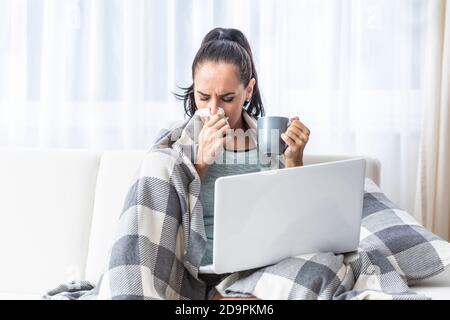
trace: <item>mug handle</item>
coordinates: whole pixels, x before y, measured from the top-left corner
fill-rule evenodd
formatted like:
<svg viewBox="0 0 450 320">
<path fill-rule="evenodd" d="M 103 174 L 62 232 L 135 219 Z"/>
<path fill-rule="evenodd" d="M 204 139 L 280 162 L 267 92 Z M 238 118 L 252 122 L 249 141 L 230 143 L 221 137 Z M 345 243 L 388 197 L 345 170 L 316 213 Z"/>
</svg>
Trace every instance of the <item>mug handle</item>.
<svg viewBox="0 0 450 320">
<path fill-rule="evenodd" d="M 283 149 L 282 154 L 284 154 L 284 153 L 289 146 L 288 147 L 287 143 L 285 143 L 285 147 Z M 287 125 L 287 127 L 288 129 L 291 124 L 292 122 L 290 117 Z"/>
</svg>

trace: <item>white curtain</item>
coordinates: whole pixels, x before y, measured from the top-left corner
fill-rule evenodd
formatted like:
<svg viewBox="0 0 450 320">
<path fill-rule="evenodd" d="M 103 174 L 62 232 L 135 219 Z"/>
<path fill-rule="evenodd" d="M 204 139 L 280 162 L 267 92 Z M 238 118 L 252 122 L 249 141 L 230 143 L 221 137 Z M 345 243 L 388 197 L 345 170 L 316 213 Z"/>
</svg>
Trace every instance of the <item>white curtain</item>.
<svg viewBox="0 0 450 320">
<path fill-rule="evenodd" d="M 306 152 L 363 154 L 379 158 L 382 164 L 382 188 L 396 203 L 412 212 L 413 208 L 424 85 L 423 78 L 425 30 L 434 23 L 424 12 L 438 4 L 436 0 L 246 0 L 166 0 L 0 0 L 0 146 L 74 148 L 147 149 L 162 122 L 183 118 L 183 106 L 171 94 L 180 86 L 189 86 L 191 82 L 191 63 L 203 36 L 214 26 L 239 28 L 248 36 L 254 52 L 267 114 L 298 115 L 313 132 Z"/>
<path fill-rule="evenodd" d="M 444 1 L 440 1 L 438 6 L 430 9 L 428 13 L 430 19 L 435 20 L 437 24 L 429 27 L 426 48 L 426 68 L 425 81 L 427 85 L 424 89 L 424 100 L 427 106 L 424 110 L 422 135 L 419 160 L 419 167 L 416 203 L 416 217 L 428 228 L 444 239 L 450 240 L 450 5 Z"/>
</svg>

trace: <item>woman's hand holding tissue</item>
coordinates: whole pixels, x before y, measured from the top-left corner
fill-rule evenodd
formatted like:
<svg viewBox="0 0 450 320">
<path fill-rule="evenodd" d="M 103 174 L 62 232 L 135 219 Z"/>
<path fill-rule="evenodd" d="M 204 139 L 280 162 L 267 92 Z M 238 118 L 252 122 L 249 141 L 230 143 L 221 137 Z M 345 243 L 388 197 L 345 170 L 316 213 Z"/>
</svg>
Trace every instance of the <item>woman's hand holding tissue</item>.
<svg viewBox="0 0 450 320">
<path fill-rule="evenodd" d="M 213 163 L 218 155 L 221 154 L 224 149 L 225 136 L 230 127 L 228 123 L 228 118 L 224 114 L 218 113 L 209 118 L 204 124 L 202 129 L 199 134 L 198 148 L 197 155 L 197 159 L 195 166 L 201 178 L 206 171 L 209 165 Z"/>
</svg>

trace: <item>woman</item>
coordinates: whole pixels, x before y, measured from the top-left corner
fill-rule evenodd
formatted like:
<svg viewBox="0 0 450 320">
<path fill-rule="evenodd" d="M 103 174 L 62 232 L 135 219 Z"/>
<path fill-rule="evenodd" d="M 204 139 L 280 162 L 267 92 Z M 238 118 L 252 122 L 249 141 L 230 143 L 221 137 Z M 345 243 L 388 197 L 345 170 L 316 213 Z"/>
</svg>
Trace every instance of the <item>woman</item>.
<svg viewBox="0 0 450 320">
<path fill-rule="evenodd" d="M 197 154 L 195 167 L 202 181 L 201 195 L 205 227 L 208 243 L 201 265 L 212 264 L 214 212 L 214 181 L 221 176 L 259 171 L 259 161 L 256 149 L 256 140 L 254 135 L 248 134 L 251 122 L 264 115 L 264 111 L 251 49 L 248 41 L 241 31 L 234 29 L 215 28 L 205 36 L 192 64 L 192 72 L 193 84 L 185 90 L 184 95 L 177 95 L 184 100 L 184 106 L 186 114 L 191 117 L 200 109 L 209 109 L 211 117 L 202 117 L 203 126 L 199 134 Z M 281 136 L 288 146 L 283 155 L 284 167 L 303 166 L 303 152 L 311 131 L 296 117 L 292 117 L 290 126 Z M 207 291 L 219 283 L 222 277 L 214 274 L 200 274 L 200 278 L 207 283 Z M 214 299 L 223 298 L 215 292 Z"/>
</svg>

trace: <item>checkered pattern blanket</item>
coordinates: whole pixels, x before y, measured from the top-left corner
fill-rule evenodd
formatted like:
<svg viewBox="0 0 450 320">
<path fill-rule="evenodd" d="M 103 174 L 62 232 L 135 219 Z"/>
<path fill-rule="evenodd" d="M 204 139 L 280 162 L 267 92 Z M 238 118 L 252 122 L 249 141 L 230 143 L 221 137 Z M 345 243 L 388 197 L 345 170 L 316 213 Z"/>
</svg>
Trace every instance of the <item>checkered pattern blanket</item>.
<svg viewBox="0 0 450 320">
<path fill-rule="evenodd" d="M 144 159 L 128 192 L 118 223 L 115 239 L 110 250 L 107 268 L 95 286 L 85 281 L 74 281 L 49 291 L 44 295 L 43 299 L 204 299 L 207 295 L 205 283 L 198 277 L 199 264 L 206 249 L 206 237 L 203 223 L 202 208 L 199 198 L 200 180 L 194 166 L 200 120 L 194 116 L 188 121 L 163 130 Z M 358 251 L 342 255 L 323 253 L 288 258 L 276 264 L 262 268 L 229 274 L 213 289 L 228 297 L 243 297 L 252 295 L 262 299 L 420 299 L 426 298 L 415 294 L 408 288 L 408 281 L 425 278 L 438 273 L 450 262 L 450 245 L 432 234 L 421 226 L 407 213 L 399 209 L 384 196 L 374 183 L 367 179 L 361 230 L 361 242 Z M 251 128 L 256 126 L 254 119 L 244 112 L 244 117 Z M 282 161 L 277 164 L 282 168 Z"/>
</svg>

